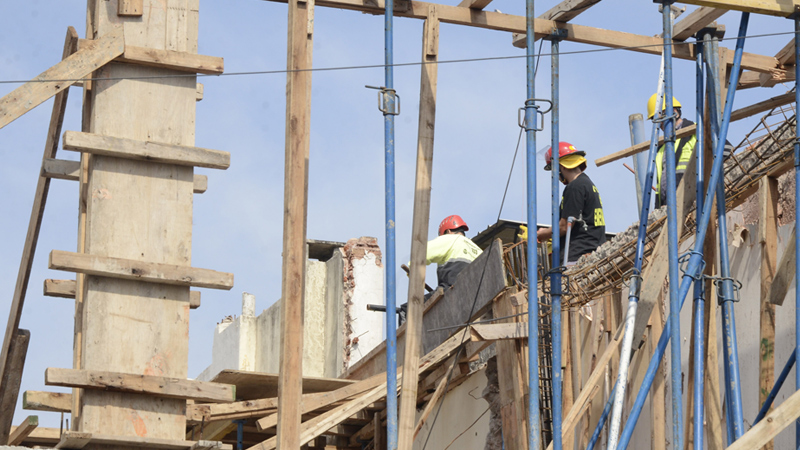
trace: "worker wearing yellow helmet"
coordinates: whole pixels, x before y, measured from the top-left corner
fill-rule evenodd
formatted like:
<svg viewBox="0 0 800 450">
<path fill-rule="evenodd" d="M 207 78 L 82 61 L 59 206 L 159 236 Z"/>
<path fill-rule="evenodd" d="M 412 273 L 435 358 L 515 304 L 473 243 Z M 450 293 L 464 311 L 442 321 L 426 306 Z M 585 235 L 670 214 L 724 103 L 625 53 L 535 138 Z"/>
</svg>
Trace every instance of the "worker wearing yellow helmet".
<svg viewBox="0 0 800 450">
<path fill-rule="evenodd" d="M 676 174 L 676 185 L 679 184 L 693 155 L 694 149 L 697 142 L 696 134 L 679 138 L 675 144 Z M 656 188 L 657 194 L 655 203 L 657 208 L 666 205 L 666 189 L 662 189 L 662 180 L 666 174 L 666 167 L 664 155 L 665 151 L 665 145 L 662 145 L 658 150 L 656 158 Z M 673 108 L 675 116 L 675 131 L 695 124 L 691 121 L 682 117 L 681 103 L 673 97 Z M 648 119 L 653 120 L 655 113 L 657 98 L 657 94 L 653 94 L 649 99 L 647 105 Z M 724 156 L 725 159 L 732 153 L 732 145 L 726 141 Z M 658 115 L 658 119 L 663 118 L 666 107 L 665 103 L 662 98 L 662 110 Z M 666 121 L 659 123 L 663 131 Z"/>
</svg>

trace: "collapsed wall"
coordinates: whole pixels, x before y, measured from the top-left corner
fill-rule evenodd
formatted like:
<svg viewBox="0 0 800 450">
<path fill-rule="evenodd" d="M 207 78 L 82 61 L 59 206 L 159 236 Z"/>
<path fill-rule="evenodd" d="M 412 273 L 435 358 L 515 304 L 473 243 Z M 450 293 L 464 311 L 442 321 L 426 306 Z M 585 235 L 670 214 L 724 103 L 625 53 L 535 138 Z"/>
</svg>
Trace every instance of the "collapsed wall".
<svg viewBox="0 0 800 450">
<path fill-rule="evenodd" d="M 363 237 L 349 240 L 346 244 L 324 243 L 324 251 L 310 250 L 309 254 L 325 260 L 308 259 L 306 266 L 306 289 L 304 303 L 304 337 L 303 376 L 336 378 L 383 340 L 384 314 L 367 311 L 367 303 L 383 303 L 383 269 L 380 249 L 375 238 Z M 212 363 L 197 378 L 201 380 L 210 380 L 224 369 L 271 373 L 279 373 L 281 327 L 280 318 L 280 300 L 255 317 L 255 296 L 244 292 L 241 317 L 228 316 L 216 326 L 212 351 Z"/>
</svg>

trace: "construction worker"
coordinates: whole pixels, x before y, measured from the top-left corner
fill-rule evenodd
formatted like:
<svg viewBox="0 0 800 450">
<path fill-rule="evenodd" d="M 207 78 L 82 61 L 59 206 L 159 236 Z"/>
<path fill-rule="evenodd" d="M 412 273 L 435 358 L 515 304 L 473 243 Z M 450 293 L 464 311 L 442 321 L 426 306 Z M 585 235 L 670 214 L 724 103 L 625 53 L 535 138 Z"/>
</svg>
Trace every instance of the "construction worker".
<svg viewBox="0 0 800 450">
<path fill-rule="evenodd" d="M 563 260 L 567 230 L 567 219 L 573 216 L 576 220 L 572 227 L 567 262 L 576 262 L 582 255 L 590 253 L 605 242 L 605 224 L 601 198 L 596 187 L 585 172 L 587 165 L 585 157 L 585 152 L 577 150 L 573 145 L 567 142 L 559 142 L 559 177 L 562 183 L 566 186 L 563 192 L 560 211 L 559 232 L 562 254 L 560 259 Z M 553 238 L 553 228 L 541 228 L 537 232 L 537 241 L 542 242 Z M 546 163 L 545 170 L 550 171 L 552 167 L 552 148 L 547 151 L 545 157 Z"/>
<path fill-rule="evenodd" d="M 465 221 L 458 215 L 452 215 L 445 218 L 439 225 L 437 237 L 427 243 L 426 266 L 434 263 L 438 264 L 437 272 L 438 288 L 446 290 L 455 284 L 458 274 L 480 255 L 482 251 L 473 241 L 464 235 L 469 229 Z M 404 323 L 408 303 L 401 305 L 400 324 Z M 431 292 L 425 296 L 425 300 L 429 299 Z"/>
<path fill-rule="evenodd" d="M 675 142 L 676 178 L 676 186 L 680 184 L 689 162 L 693 156 L 694 149 L 697 141 L 696 134 L 690 136 L 682 137 Z M 664 155 L 666 146 L 662 145 L 657 152 L 656 161 L 656 189 L 657 193 L 656 200 L 656 209 L 666 204 L 666 188 L 662 188 L 661 181 L 666 174 L 666 167 Z M 673 109 L 675 117 L 675 122 L 674 131 L 694 125 L 692 121 L 682 117 L 681 103 L 673 97 Z M 657 94 L 653 94 L 648 101 L 647 107 L 648 111 L 648 119 L 653 120 L 655 113 Z M 732 152 L 733 148 L 730 142 L 726 142 L 724 153 L 724 158 L 727 159 Z M 666 104 L 662 104 L 662 111 L 656 120 L 662 119 L 666 108 Z M 665 128 L 666 120 L 659 123 L 662 130 Z"/>
</svg>

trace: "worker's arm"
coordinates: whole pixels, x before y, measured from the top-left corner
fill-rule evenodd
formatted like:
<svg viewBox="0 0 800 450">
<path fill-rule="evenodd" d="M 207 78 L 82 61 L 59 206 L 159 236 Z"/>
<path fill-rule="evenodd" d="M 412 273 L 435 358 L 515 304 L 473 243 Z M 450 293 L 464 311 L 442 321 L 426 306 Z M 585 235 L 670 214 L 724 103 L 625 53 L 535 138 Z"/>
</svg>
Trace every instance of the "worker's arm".
<svg viewBox="0 0 800 450">
<path fill-rule="evenodd" d="M 537 241 L 541 242 L 552 238 L 553 234 L 552 227 L 548 228 L 544 228 L 537 230 Z M 567 219 L 561 218 L 559 222 L 559 231 L 560 231 L 559 235 L 562 236 L 566 235 L 567 229 Z"/>
</svg>

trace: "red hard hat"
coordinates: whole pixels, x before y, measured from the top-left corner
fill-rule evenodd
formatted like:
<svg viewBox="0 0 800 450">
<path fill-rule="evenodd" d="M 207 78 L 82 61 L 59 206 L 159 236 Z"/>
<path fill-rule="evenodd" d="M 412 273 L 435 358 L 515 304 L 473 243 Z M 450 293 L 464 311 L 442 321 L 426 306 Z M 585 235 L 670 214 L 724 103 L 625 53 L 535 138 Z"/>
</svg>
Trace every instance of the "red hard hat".
<svg viewBox="0 0 800 450">
<path fill-rule="evenodd" d="M 576 154 L 585 157 L 586 153 L 582 151 L 577 150 L 573 145 L 567 142 L 559 142 L 559 158 L 563 157 L 570 154 Z M 545 155 L 545 160 L 546 164 L 544 168 L 546 170 L 551 170 L 552 156 L 552 149 L 553 148 L 549 147 Z"/>
<path fill-rule="evenodd" d="M 458 215 L 452 215 L 447 217 L 441 222 L 439 226 L 438 231 L 439 236 L 443 235 L 447 230 L 453 230 L 463 228 L 467 231 L 469 230 L 468 226 L 462 218 Z"/>
</svg>

